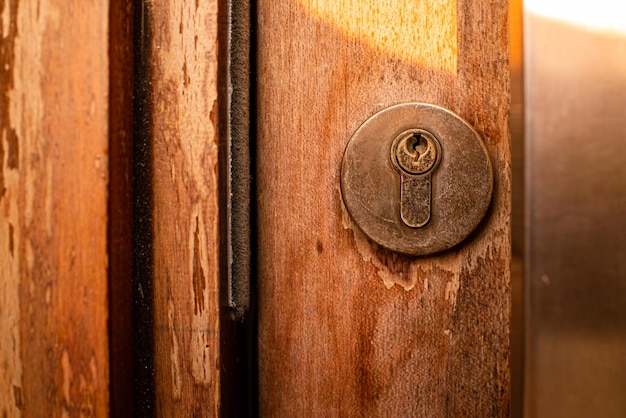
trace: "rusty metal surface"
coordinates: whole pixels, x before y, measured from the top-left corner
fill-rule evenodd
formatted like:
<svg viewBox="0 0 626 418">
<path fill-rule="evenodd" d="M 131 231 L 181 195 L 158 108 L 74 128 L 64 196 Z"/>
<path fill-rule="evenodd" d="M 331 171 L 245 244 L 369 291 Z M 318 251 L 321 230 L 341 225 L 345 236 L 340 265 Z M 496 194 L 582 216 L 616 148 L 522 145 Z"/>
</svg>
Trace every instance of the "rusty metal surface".
<svg viewBox="0 0 626 418">
<path fill-rule="evenodd" d="M 460 243 L 477 227 L 488 209 L 493 189 L 493 174 L 488 152 L 476 131 L 464 120 L 444 108 L 424 103 L 405 103 L 382 110 L 363 123 L 350 140 L 345 150 L 341 171 L 341 187 L 343 200 L 350 215 L 361 230 L 376 243 L 393 251 L 413 255 L 425 255 L 444 251 Z M 419 143 L 415 140 L 407 152 L 405 147 L 415 131 L 421 133 Z M 436 158 L 431 162 L 433 152 Z"/>
</svg>

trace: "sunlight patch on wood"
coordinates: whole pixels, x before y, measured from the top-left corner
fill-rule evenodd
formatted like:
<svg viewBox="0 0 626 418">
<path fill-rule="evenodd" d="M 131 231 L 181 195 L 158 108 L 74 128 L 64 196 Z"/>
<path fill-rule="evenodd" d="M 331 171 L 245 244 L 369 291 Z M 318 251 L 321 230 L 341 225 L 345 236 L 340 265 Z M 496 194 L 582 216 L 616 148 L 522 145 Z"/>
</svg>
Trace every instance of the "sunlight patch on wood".
<svg viewBox="0 0 626 418">
<path fill-rule="evenodd" d="M 457 69 L 457 0 L 387 0 L 375 2 L 361 2 L 353 0 L 298 0 L 307 13 L 337 29 L 347 37 L 356 39 L 376 50 L 412 63 L 456 75 Z"/>
</svg>

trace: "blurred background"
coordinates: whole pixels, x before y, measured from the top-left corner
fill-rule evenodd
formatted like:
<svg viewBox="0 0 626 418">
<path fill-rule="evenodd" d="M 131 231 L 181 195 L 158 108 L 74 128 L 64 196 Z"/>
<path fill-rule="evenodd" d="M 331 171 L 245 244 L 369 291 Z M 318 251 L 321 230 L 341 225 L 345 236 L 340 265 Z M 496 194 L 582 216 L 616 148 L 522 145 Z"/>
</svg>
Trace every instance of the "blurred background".
<svg viewBox="0 0 626 418">
<path fill-rule="evenodd" d="M 590 2 L 555 0 L 512 0 L 511 4 L 512 138 L 514 195 L 513 200 L 513 369 L 513 416 L 538 417 L 626 417 L 626 151 L 626 5 L 619 1 L 602 0 Z"/>
</svg>

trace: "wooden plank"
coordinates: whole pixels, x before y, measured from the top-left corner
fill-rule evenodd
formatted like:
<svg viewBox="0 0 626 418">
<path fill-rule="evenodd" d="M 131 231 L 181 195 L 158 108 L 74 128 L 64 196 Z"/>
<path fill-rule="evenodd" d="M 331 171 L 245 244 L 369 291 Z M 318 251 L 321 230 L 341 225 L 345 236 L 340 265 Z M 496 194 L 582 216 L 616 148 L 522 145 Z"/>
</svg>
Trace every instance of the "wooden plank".
<svg viewBox="0 0 626 418">
<path fill-rule="evenodd" d="M 219 241 L 218 209 L 217 64 L 217 1 L 161 1 L 143 2 L 145 25 L 141 34 L 149 43 L 149 57 L 151 79 L 150 134 L 153 211 L 153 274 L 156 412 L 158 416 L 217 416 L 219 409 L 219 369 L 218 245 Z"/>
<path fill-rule="evenodd" d="M 510 201 L 508 14 L 507 1 L 361 1 L 357 7 L 346 1 L 293 1 L 261 0 L 258 5 L 258 127 L 259 368 L 261 416 L 508 416 L 510 391 L 509 355 Z M 340 163 L 345 145 L 360 123 L 385 106 L 408 101 L 425 101 L 447 107 L 469 121 L 484 138 L 496 172 L 494 199 L 486 220 L 469 239 L 456 248 L 434 257 L 415 258 L 392 254 L 370 244 L 351 222 L 342 204 L 339 188 Z"/>
<path fill-rule="evenodd" d="M 106 416 L 109 411 L 107 314 L 107 243 L 108 109 L 109 80 L 108 73 L 108 2 L 67 2 L 59 1 L 21 2 L 5 0 L 0 3 L 0 196 L 0 328 L 0 416 Z"/>
</svg>

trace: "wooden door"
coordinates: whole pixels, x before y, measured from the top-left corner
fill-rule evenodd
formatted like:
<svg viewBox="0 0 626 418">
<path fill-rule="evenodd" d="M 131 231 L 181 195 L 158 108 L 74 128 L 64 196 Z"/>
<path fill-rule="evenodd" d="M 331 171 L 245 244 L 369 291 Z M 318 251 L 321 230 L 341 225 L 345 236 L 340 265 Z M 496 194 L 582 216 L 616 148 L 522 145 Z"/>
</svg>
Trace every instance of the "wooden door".
<svg viewBox="0 0 626 418">
<path fill-rule="evenodd" d="M 47 0 L 35 2 L 8 0 L 0 2 L 0 409 L 1 417 L 84 416 L 108 416 L 111 400 L 132 383 L 121 377 L 129 363 L 129 339 L 117 340 L 120 330 L 129 329 L 130 286 L 130 231 L 127 145 L 130 131 L 130 85 L 127 71 L 132 59 L 128 52 L 129 17 L 125 2 L 71 2 Z M 119 315 L 109 321 L 109 300 L 113 311 Z M 114 389 L 110 391 L 110 382 L 125 382 Z M 111 371 L 110 363 L 120 366 Z"/>
<path fill-rule="evenodd" d="M 508 416 L 509 398 L 510 161 L 509 150 L 509 71 L 507 5 L 505 1 L 436 0 L 364 1 L 260 0 L 254 4 L 253 92 L 254 196 L 253 276 L 257 303 L 243 323 L 230 321 L 228 306 L 220 298 L 224 288 L 223 249 L 219 224 L 225 213 L 219 198 L 220 125 L 225 119 L 219 67 L 224 63 L 220 26 L 229 2 L 176 0 L 139 1 L 113 0 L 97 5 L 51 0 L 36 2 L 0 0 L 0 243 L 0 413 L 4 416 L 95 415 L 230 416 L 243 414 L 245 401 L 262 416 Z M 494 197 L 485 221 L 464 243 L 442 254 L 418 259 L 391 253 L 372 245 L 354 225 L 341 202 L 339 168 L 344 147 L 357 126 L 381 108 L 406 101 L 423 101 L 446 107 L 469 121 L 485 140 L 496 173 Z"/>
<path fill-rule="evenodd" d="M 507 1 L 476 2 L 467 0 L 365 1 L 260 0 L 258 4 L 257 153 L 259 336 L 259 400 L 261 416 L 393 416 L 398 417 L 507 416 L 509 411 L 510 225 L 509 80 Z M 457 247 L 438 255 L 418 258 L 391 253 L 369 242 L 352 222 L 342 202 L 339 186 L 340 163 L 347 141 L 360 124 L 377 111 L 393 104 L 410 101 L 428 102 L 449 108 L 470 122 L 486 142 L 495 168 L 495 193 L 487 218 L 472 236 Z"/>
</svg>

